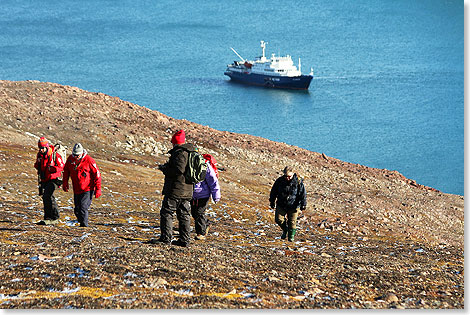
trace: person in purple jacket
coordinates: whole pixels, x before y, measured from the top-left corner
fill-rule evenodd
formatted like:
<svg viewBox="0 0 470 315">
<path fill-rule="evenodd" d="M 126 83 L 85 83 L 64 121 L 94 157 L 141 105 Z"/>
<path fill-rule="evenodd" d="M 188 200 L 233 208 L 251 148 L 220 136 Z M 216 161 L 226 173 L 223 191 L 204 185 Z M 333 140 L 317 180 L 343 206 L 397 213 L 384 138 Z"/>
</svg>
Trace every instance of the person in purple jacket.
<svg viewBox="0 0 470 315">
<path fill-rule="evenodd" d="M 208 205 L 210 197 L 212 196 L 212 200 L 216 203 L 220 200 L 221 196 L 219 183 L 216 173 L 212 167 L 209 162 L 206 161 L 207 165 L 208 165 L 205 179 L 201 182 L 196 184 L 194 188 L 193 197 L 191 201 L 191 214 L 194 219 L 195 223 L 196 236 L 195 239 L 198 240 L 203 240 L 207 234 L 208 228 L 207 226 L 208 222 L 207 218 L 205 216 L 205 211 Z"/>
</svg>

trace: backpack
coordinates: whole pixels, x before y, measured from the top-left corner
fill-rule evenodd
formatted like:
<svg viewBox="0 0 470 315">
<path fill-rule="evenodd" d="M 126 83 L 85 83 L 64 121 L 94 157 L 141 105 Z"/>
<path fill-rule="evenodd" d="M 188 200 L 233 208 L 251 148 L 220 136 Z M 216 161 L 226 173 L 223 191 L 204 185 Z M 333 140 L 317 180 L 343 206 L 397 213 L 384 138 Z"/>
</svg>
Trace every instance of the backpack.
<svg viewBox="0 0 470 315">
<path fill-rule="evenodd" d="M 205 161 L 210 163 L 211 166 L 214 170 L 217 178 L 219 178 L 219 175 L 217 167 L 217 162 L 213 156 L 209 154 L 203 154 L 202 156 L 204 157 Z"/>
<path fill-rule="evenodd" d="M 66 159 L 67 159 L 66 154 L 66 149 L 62 144 L 58 143 L 57 142 L 54 146 L 53 159 L 53 161 L 57 163 L 56 160 L 56 153 L 60 153 L 59 154 L 62 158 L 63 163 L 65 163 Z"/>
<path fill-rule="evenodd" d="M 191 184 L 195 184 L 200 182 L 204 180 L 206 175 L 207 169 L 207 165 L 205 160 L 203 156 L 196 151 L 190 151 L 188 155 L 188 163 L 184 174 L 186 183 Z"/>
<path fill-rule="evenodd" d="M 66 149 L 62 144 L 58 143 L 57 142 L 54 146 L 54 151 L 52 155 L 53 160 L 57 165 L 57 156 L 56 158 L 57 153 L 61 156 L 63 164 L 64 162 L 65 164 L 66 156 Z M 62 181 L 59 177 L 57 180 L 57 183 L 59 186 L 62 185 Z M 62 177 L 62 176 L 63 175 L 59 176 Z"/>
</svg>

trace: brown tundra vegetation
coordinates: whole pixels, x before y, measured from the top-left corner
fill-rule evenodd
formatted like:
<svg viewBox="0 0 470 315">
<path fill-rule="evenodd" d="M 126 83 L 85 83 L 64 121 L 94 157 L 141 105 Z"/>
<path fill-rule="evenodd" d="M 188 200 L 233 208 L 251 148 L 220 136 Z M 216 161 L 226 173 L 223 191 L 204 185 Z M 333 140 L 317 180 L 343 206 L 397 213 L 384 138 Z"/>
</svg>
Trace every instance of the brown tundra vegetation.
<svg viewBox="0 0 470 315">
<path fill-rule="evenodd" d="M 375 308 L 464 308 L 464 197 L 444 193 L 422 185 L 394 171 L 349 163 L 318 153 L 252 136 L 216 130 L 184 120 L 179 120 L 105 94 L 88 92 L 75 87 L 35 81 L 0 81 L 0 309 L 42 308 L 130 308 L 324 308 L 328 309 Z M 201 241 L 193 240 L 189 248 L 148 244 L 148 240 L 159 235 L 159 214 L 162 198 L 163 175 L 156 167 L 167 160 L 171 136 L 178 128 L 186 131 L 187 141 L 196 144 L 202 153 L 211 153 L 219 163 L 222 200 L 208 209 L 210 228 L 207 238 Z M 72 192 L 56 191 L 61 217 L 56 226 L 41 226 L 36 224 L 43 217 L 42 200 L 37 191 L 37 175 L 33 166 L 40 135 L 65 145 L 69 155 L 73 144 L 80 141 L 101 168 L 104 194 L 93 201 L 90 211 L 90 228 L 80 228 L 75 221 Z M 294 242 L 282 241 L 267 199 L 271 186 L 285 165 L 294 165 L 304 180 L 308 196 L 308 205 L 299 218 L 299 230 Z"/>
</svg>

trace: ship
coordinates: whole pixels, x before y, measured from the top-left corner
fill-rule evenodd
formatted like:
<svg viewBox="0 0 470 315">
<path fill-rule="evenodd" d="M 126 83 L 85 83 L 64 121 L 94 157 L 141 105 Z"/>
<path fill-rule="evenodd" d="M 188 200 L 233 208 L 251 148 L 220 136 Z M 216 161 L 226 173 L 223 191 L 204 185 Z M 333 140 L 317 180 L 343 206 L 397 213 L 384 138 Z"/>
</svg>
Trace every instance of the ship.
<svg viewBox="0 0 470 315">
<path fill-rule="evenodd" d="M 298 69 L 294 64 L 291 55 L 281 56 L 276 56 L 273 53 L 270 59 L 266 58 L 265 51 L 267 42 L 261 40 L 262 56 L 256 57 L 254 61 L 250 61 L 243 58 L 234 48 L 230 47 L 233 52 L 242 60 L 240 61 L 235 61 L 231 64 L 227 65 L 227 68 L 224 73 L 233 81 L 251 85 L 262 86 L 272 88 L 287 89 L 308 90 L 313 76 L 313 71 L 312 67 L 309 74 L 305 75 L 301 73 L 301 62 L 299 57 Z"/>
</svg>

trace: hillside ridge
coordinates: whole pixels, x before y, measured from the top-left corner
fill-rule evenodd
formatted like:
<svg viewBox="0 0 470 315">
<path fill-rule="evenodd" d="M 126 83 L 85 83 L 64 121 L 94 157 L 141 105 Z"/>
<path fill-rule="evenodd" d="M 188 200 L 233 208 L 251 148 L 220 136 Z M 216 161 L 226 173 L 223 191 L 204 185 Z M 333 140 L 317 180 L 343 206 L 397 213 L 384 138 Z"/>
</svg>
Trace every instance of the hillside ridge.
<svg viewBox="0 0 470 315">
<path fill-rule="evenodd" d="M 153 110 L 101 93 L 90 92 L 74 87 L 39 81 L 0 81 L 0 106 L 4 110 L 0 120 L 0 132 L 3 140 L 0 144 L 0 207 L 1 258 L 5 267 L 0 276 L 9 280 L 0 286 L 0 306 L 7 308 L 40 307 L 129 308 L 285 308 L 289 307 L 312 308 L 463 308 L 463 290 L 464 198 L 421 185 L 397 172 L 345 162 L 323 154 L 249 135 L 217 130 L 188 121 L 175 119 Z M 186 130 L 187 140 L 217 158 L 221 171 L 222 201 L 208 209 L 211 222 L 210 235 L 205 242 L 194 241 L 188 250 L 146 244 L 146 240 L 159 234 L 159 214 L 163 177 L 156 167 L 167 159 L 171 135 L 178 129 Z M 70 149 L 74 143 L 81 142 L 96 161 L 103 175 L 103 196 L 94 200 L 90 213 L 90 229 L 83 231 L 73 226 L 74 217 L 70 192 L 57 191 L 62 220 L 57 226 L 39 228 L 34 223 L 42 216 L 42 201 L 37 195 L 33 165 L 39 136 L 45 136 L 53 142 L 59 141 Z M 269 189 L 285 165 L 293 165 L 304 179 L 308 196 L 308 206 L 299 219 L 300 231 L 295 243 L 289 244 L 281 240 L 268 199 Z M 303 263 L 285 270 L 294 261 Z M 77 276 L 67 280 L 66 274 Z M 131 298 L 138 291 L 140 298 Z"/>
</svg>

